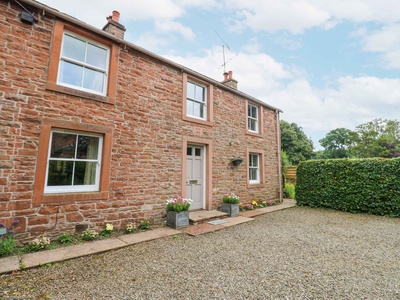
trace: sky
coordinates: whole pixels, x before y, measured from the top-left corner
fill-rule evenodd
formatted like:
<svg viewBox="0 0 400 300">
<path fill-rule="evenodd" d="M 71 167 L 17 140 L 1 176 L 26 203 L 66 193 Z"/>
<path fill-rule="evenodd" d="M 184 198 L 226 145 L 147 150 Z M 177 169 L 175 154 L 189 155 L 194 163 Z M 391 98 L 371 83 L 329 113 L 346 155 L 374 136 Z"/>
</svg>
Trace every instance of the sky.
<svg viewBox="0 0 400 300">
<path fill-rule="evenodd" d="M 238 89 L 282 110 L 281 119 L 299 125 L 313 141 L 316 150 L 322 149 L 318 141 L 331 130 L 342 127 L 353 130 L 356 126 L 378 118 L 400 120 L 400 4 L 399 0 L 200 0 L 95 0 L 88 1 L 74 0 L 40 0 L 44 4 L 75 17 L 97 28 L 102 28 L 106 23 L 106 19 L 115 9 L 121 13 L 120 22 L 126 27 L 125 40 L 217 80 L 222 82 L 224 69 L 224 53 L 227 71 L 232 70 L 233 76 L 238 82 Z"/>
</svg>

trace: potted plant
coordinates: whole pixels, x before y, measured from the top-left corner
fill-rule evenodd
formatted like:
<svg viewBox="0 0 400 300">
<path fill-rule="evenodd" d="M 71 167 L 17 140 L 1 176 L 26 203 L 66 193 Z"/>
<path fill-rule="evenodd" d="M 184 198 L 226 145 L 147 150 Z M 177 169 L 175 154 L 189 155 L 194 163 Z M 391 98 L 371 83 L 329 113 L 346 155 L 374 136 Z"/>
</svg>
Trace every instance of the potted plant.
<svg viewBox="0 0 400 300">
<path fill-rule="evenodd" d="M 240 199 L 238 196 L 231 192 L 232 193 L 225 194 L 222 199 L 223 201 L 221 209 L 221 211 L 227 213 L 230 217 L 234 217 L 239 215 L 239 205 Z"/>
<path fill-rule="evenodd" d="M 231 163 L 235 166 L 239 165 L 243 162 L 243 158 L 241 157 L 238 157 L 231 159 Z"/>
<path fill-rule="evenodd" d="M 170 226 L 176 229 L 184 228 L 189 226 L 189 210 L 192 200 L 187 198 L 179 197 L 175 197 L 177 198 L 172 198 L 167 200 L 166 211 L 167 209 L 167 226 Z"/>
</svg>

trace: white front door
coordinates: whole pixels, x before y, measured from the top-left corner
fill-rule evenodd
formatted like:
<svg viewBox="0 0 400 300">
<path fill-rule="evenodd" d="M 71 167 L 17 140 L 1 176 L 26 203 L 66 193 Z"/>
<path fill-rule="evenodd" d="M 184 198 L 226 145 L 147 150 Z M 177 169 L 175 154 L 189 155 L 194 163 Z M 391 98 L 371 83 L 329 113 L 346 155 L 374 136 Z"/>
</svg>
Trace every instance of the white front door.
<svg viewBox="0 0 400 300">
<path fill-rule="evenodd" d="M 198 209 L 205 209 L 204 200 L 204 157 L 205 147 L 201 146 L 188 145 L 186 158 L 187 162 L 186 166 L 186 198 L 192 199 L 193 201 L 190 207 L 191 210 Z"/>
</svg>

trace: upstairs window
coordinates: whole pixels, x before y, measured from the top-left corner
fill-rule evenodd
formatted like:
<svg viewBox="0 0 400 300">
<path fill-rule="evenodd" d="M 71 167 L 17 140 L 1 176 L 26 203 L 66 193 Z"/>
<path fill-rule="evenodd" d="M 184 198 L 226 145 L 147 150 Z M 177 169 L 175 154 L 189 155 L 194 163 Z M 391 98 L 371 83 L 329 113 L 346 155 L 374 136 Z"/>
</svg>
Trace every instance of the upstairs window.
<svg viewBox="0 0 400 300">
<path fill-rule="evenodd" d="M 188 122 L 209 126 L 213 126 L 213 86 L 207 82 L 195 77 L 189 76 L 185 73 L 183 73 L 182 82 L 183 83 L 182 88 L 183 91 L 182 96 L 182 119 Z"/>
<path fill-rule="evenodd" d="M 50 140 L 47 168 L 46 181 L 44 191 L 46 193 L 90 192 L 95 191 L 99 191 L 100 173 L 102 145 L 102 135 L 75 132 L 59 130 L 52 130 Z"/>
<path fill-rule="evenodd" d="M 207 104 L 206 87 L 190 81 L 187 81 L 187 93 L 186 108 L 186 112 L 187 116 L 188 116 L 204 120 L 208 119 L 207 118 Z"/>
<path fill-rule="evenodd" d="M 258 125 L 259 121 L 258 120 L 259 116 L 258 107 L 250 104 L 248 104 L 248 131 L 252 132 L 257 133 L 259 132 Z"/>
<path fill-rule="evenodd" d="M 60 57 L 57 84 L 81 90 L 87 92 L 103 95 L 107 95 L 107 73 L 109 62 L 109 48 L 105 46 L 70 32 L 64 32 Z"/>
<path fill-rule="evenodd" d="M 54 24 L 46 86 L 46 89 L 56 92 L 111 104 L 115 103 L 119 53 L 119 45 L 110 40 L 83 28 L 71 24 L 56 20 Z"/>
</svg>

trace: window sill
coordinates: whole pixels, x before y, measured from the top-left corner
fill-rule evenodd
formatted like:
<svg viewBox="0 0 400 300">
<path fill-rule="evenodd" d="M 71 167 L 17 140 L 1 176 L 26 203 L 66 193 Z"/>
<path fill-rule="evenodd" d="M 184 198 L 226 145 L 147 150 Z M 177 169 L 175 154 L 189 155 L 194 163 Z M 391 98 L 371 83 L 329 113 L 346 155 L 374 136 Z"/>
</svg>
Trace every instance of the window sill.
<svg viewBox="0 0 400 300">
<path fill-rule="evenodd" d="M 78 90 L 71 88 L 59 85 L 53 82 L 47 82 L 46 89 L 49 90 L 58 92 L 66 94 L 84 98 L 88 99 L 105 103 L 113 104 L 115 99 L 111 97 L 103 96 L 83 91 Z"/>
<path fill-rule="evenodd" d="M 247 188 L 260 188 L 265 186 L 264 183 L 257 183 L 251 184 L 253 183 L 248 183 L 247 186 Z"/>
<path fill-rule="evenodd" d="M 261 138 L 262 137 L 263 137 L 262 133 L 258 133 L 246 130 L 246 134 L 252 136 Z"/>
<path fill-rule="evenodd" d="M 190 123 L 195 123 L 208 126 L 212 127 L 213 125 L 213 123 L 212 122 L 207 120 L 203 120 L 191 117 L 185 115 L 181 118 L 185 121 L 192 122 Z"/>
<path fill-rule="evenodd" d="M 76 193 L 53 194 L 46 194 L 38 195 L 38 197 L 34 198 L 34 202 L 46 203 L 50 203 L 57 202 L 55 203 L 64 202 L 86 201 L 93 200 L 104 200 L 108 199 L 108 191 L 103 191 L 99 192 Z"/>
</svg>

